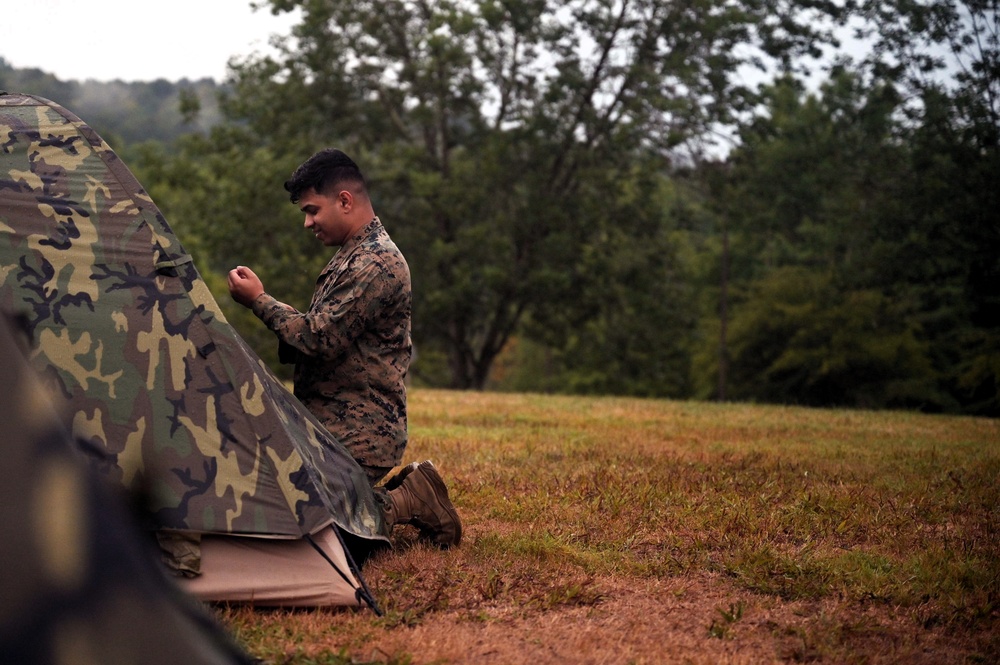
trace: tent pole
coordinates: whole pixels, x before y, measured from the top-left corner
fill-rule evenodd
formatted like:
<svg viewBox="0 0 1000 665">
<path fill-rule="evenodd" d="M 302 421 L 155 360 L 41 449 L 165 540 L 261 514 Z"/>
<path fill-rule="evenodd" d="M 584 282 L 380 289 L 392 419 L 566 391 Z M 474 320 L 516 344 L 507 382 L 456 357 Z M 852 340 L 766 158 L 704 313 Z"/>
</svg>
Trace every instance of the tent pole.
<svg viewBox="0 0 1000 665">
<path fill-rule="evenodd" d="M 346 558 L 351 571 L 360 585 L 355 591 L 355 595 L 360 605 L 362 601 L 370 606 L 370 607 L 378 617 L 382 617 L 383 613 L 378 607 L 373 597 L 340 532 L 339 528 L 334 524 L 330 526 L 336 534 Z M 318 545 L 313 539 L 311 534 L 306 534 L 305 538 L 312 546 L 337 572 L 347 583 L 351 585 L 351 580 Z"/>
</svg>

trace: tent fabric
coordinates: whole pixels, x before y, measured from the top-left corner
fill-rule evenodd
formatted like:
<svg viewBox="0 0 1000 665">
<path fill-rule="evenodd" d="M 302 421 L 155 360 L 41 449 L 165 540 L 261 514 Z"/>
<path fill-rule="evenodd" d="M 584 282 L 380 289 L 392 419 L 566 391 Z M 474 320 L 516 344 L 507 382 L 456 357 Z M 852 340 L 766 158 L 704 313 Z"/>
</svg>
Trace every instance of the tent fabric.
<svg viewBox="0 0 1000 665">
<path fill-rule="evenodd" d="M 0 309 L 23 316 L 33 347 L 30 363 L 72 414 L 71 433 L 105 456 L 104 471 L 118 483 L 145 496 L 157 527 L 176 532 L 297 539 L 335 525 L 367 548 L 387 544 L 387 526 L 365 475 L 347 451 L 287 389 L 230 326 L 184 248 L 145 190 L 113 151 L 88 125 L 58 104 L 35 96 L 0 91 Z"/>
<path fill-rule="evenodd" d="M 156 564 L 149 539 L 120 498 L 91 469 L 75 447 L 49 395 L 26 362 L 5 317 L 0 317 L 0 421 L 4 426 L 2 467 L 5 479 L 0 485 L 0 634 L 0 663 L 29 663 L 43 665 L 73 662 L 158 665 L 247 665 L 254 662 L 197 602 L 179 590 Z"/>
<path fill-rule="evenodd" d="M 336 564 L 336 569 L 305 539 L 289 542 L 246 537 L 240 538 L 205 536 L 201 542 L 201 576 L 179 579 L 182 589 L 203 600 L 209 601 L 243 603 L 269 607 L 351 606 L 360 604 L 355 592 L 360 583 L 352 575 L 341 544 L 331 526 L 312 536 L 313 542 Z M 337 570 L 347 573 L 350 579 L 346 581 Z"/>
</svg>

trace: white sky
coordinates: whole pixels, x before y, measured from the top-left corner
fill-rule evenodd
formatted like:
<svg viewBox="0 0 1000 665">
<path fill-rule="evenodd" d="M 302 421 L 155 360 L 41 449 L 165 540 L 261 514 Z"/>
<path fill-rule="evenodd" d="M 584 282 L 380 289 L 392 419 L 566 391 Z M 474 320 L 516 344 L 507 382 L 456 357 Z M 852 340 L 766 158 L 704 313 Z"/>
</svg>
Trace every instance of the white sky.
<svg viewBox="0 0 1000 665">
<path fill-rule="evenodd" d="M 211 78 L 221 82 L 226 75 L 226 64 L 230 57 L 268 51 L 268 37 L 274 33 L 287 34 L 298 13 L 273 16 L 268 9 L 253 10 L 248 0 L 0 0 L 0 54 L 12 67 L 41 69 L 63 80 L 100 80 L 149 81 L 161 78 L 169 80 Z"/>
</svg>

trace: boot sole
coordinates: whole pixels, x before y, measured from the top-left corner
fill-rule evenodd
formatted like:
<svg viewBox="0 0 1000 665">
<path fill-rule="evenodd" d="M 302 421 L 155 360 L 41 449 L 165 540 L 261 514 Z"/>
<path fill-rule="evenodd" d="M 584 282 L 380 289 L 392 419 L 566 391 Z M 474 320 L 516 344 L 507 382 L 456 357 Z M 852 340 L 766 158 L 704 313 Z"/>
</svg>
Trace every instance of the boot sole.
<svg viewBox="0 0 1000 665">
<path fill-rule="evenodd" d="M 386 491 L 394 490 L 400 486 L 408 475 L 417 469 L 419 465 L 417 462 L 413 462 L 402 468 L 396 475 L 395 475 L 385 482 L 384 487 Z"/>
</svg>

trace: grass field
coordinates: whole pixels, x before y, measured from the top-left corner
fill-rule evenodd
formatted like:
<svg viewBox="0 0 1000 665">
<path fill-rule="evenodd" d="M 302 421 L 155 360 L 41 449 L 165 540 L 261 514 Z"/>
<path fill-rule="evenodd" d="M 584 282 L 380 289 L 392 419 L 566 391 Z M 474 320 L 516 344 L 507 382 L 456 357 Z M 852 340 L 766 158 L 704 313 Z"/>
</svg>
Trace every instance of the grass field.
<svg viewBox="0 0 1000 665">
<path fill-rule="evenodd" d="M 1000 421 L 915 414 L 641 400 L 413 390 L 410 397 L 410 443 L 405 462 L 432 458 L 446 481 L 466 527 L 462 547 L 445 553 L 420 544 L 412 527 L 397 528 L 395 550 L 375 556 L 363 571 L 385 616 L 365 610 L 274 611 L 221 607 L 216 613 L 251 653 L 271 663 L 322 664 L 357 663 L 1000 663 Z"/>
</svg>

